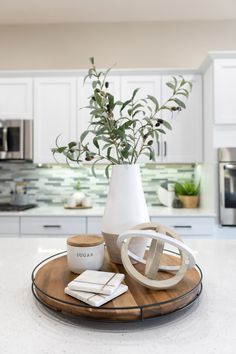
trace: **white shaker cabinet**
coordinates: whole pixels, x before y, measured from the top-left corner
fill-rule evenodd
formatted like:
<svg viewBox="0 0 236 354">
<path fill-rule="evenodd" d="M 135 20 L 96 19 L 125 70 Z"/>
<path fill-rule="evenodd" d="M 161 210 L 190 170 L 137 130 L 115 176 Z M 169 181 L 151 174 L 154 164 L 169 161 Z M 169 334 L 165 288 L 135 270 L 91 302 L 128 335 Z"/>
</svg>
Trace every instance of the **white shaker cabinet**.
<svg viewBox="0 0 236 354">
<path fill-rule="evenodd" d="M 33 97 L 32 84 L 33 79 L 28 77 L 22 78 L 21 77 L 15 78 L 10 77 L 6 78 L 0 78 L 0 119 L 32 119 L 33 115 L 32 114 L 32 101 Z"/>
<path fill-rule="evenodd" d="M 47 236 L 59 235 L 67 237 L 73 235 L 82 234 L 86 234 L 86 217 L 69 217 L 65 216 L 61 217 L 57 216 L 39 216 L 35 217 L 27 216 L 21 216 L 21 236 L 28 236 L 26 235 L 32 236 L 36 235 Z"/>
<path fill-rule="evenodd" d="M 213 83 L 214 97 L 214 120 L 215 124 L 236 124 L 236 111 L 235 98 L 236 76 L 236 59 L 228 59 L 216 59 L 213 64 L 214 70 L 214 79 Z"/>
<path fill-rule="evenodd" d="M 12 236 L 13 237 L 19 236 L 20 228 L 20 218 L 17 216 L 0 216 L 0 237 L 8 237 Z"/>
<path fill-rule="evenodd" d="M 34 80 L 34 163 L 55 163 L 51 150 L 55 145 L 56 138 L 60 135 L 58 142 L 60 146 L 66 145 L 70 141 L 79 141 L 80 135 L 88 128 L 90 121 L 90 109 L 82 108 L 89 105 L 89 98 L 92 93 L 92 85 L 89 79 L 83 84 L 83 76 L 66 76 L 36 77 Z M 202 162 L 202 84 L 200 75 L 187 75 L 185 78 L 193 81 L 193 90 L 186 104 L 188 108 L 176 115 L 171 122 L 173 126 L 173 131 L 167 131 L 167 136 L 161 135 L 158 143 L 154 146 L 156 154 L 156 162 L 169 163 L 183 163 Z M 152 74 L 142 74 L 134 72 L 127 74 L 121 73 L 108 76 L 109 90 L 114 96 L 116 100 L 120 100 L 125 101 L 130 99 L 135 88 L 141 88 L 137 94 L 137 98 L 144 98 L 148 95 L 155 96 L 162 104 L 168 96 L 169 98 L 169 89 L 165 84 L 171 77 L 166 75 Z M 84 143 L 88 143 L 91 149 L 95 151 L 92 140 L 94 136 L 91 134 L 86 137 Z M 64 156 L 57 155 L 58 162 L 65 162 Z M 148 162 L 147 156 L 142 156 L 138 162 Z M 165 118 L 166 113 L 160 112 L 160 118 Z"/>
<path fill-rule="evenodd" d="M 167 111 L 163 111 L 162 118 L 168 120 L 172 126 L 172 130 L 166 130 L 167 134 L 162 136 L 161 146 L 162 162 L 167 163 L 186 163 L 203 162 L 203 125 L 202 102 L 202 80 L 201 75 L 183 75 L 185 79 L 192 82 L 193 87 L 188 99 L 186 101 L 184 96 L 179 96 L 179 98 L 186 103 L 186 109 L 184 109 L 180 112 L 174 112 L 173 118 L 171 118 L 171 112 Z M 164 102 L 169 98 L 171 91 L 166 83 L 171 80 L 171 76 L 162 76 L 162 101 Z"/>
<path fill-rule="evenodd" d="M 55 147 L 56 138 L 60 135 L 58 141 L 61 146 L 75 140 L 76 136 L 76 78 L 70 77 L 43 77 L 41 78 L 36 78 L 34 84 L 35 86 L 34 93 L 34 163 L 55 163 L 55 161 L 51 149 Z M 57 154 L 57 159 L 61 162 L 65 162 L 64 157 Z"/>
<path fill-rule="evenodd" d="M 171 117 L 171 112 L 167 111 L 160 112 L 160 117 L 169 121 L 172 126 L 172 131 L 166 129 L 166 135 L 160 135 L 159 141 L 155 146 L 155 155 L 156 162 L 169 163 L 185 163 L 202 162 L 203 158 L 202 138 L 203 134 L 202 109 L 202 82 L 201 75 L 184 75 L 184 79 L 192 81 L 193 85 L 193 88 L 189 98 L 186 103 L 187 108 L 179 113 L 174 114 L 173 120 Z M 151 95 L 157 98 L 160 104 L 162 104 L 170 97 L 171 91 L 166 85 L 167 82 L 171 80 L 171 76 L 165 75 L 147 75 L 133 76 L 132 75 L 122 77 L 121 82 L 121 96 L 123 100 L 128 99 L 135 88 L 141 88 L 137 95 L 137 98 L 144 98 L 148 95 Z M 147 160 L 147 158 L 143 157 L 138 161 L 142 162 Z"/>
<path fill-rule="evenodd" d="M 205 135 L 204 148 L 205 161 L 210 162 L 217 161 L 217 148 L 224 147 L 236 147 L 236 109 L 235 102 L 236 72 L 236 53 L 211 53 L 203 64 L 203 68 L 204 100 L 203 104 L 204 112 L 204 131 Z"/>
<path fill-rule="evenodd" d="M 160 216 L 162 217 L 151 217 L 151 222 L 162 224 L 170 228 L 175 230 L 175 232 L 181 236 L 190 236 L 194 235 L 199 236 L 213 236 L 214 232 L 215 222 L 215 218 L 213 217 L 166 217 Z"/>
<path fill-rule="evenodd" d="M 137 88 L 139 88 L 139 91 L 137 92 L 136 99 L 145 98 L 149 95 L 155 96 L 159 100 L 161 96 L 161 76 L 157 75 L 139 75 L 133 74 L 135 75 L 125 75 L 121 77 L 121 98 L 124 102 L 125 101 L 131 98 L 132 96 L 133 91 Z"/>
</svg>

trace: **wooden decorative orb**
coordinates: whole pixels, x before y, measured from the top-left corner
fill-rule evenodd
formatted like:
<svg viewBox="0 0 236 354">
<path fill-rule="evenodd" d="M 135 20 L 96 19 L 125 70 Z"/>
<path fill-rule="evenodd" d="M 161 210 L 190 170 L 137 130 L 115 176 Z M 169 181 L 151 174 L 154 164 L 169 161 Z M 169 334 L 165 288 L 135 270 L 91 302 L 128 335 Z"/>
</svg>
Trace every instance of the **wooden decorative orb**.
<svg viewBox="0 0 236 354">
<path fill-rule="evenodd" d="M 124 268 L 131 277 L 140 284 L 148 288 L 157 290 L 170 288 L 175 286 L 182 280 L 188 269 L 195 266 L 195 259 L 191 249 L 189 248 L 173 230 L 157 223 L 146 223 L 144 224 L 140 224 L 136 226 L 131 230 L 125 232 L 120 235 L 117 241 L 118 246 L 121 248 L 121 256 Z M 151 238 L 151 242 L 149 250 L 146 254 L 146 259 L 137 257 L 135 254 L 129 251 L 129 243 L 133 237 Z M 171 266 L 161 264 L 162 257 L 165 253 L 164 248 L 165 243 L 175 247 L 179 250 L 180 262 L 179 266 Z M 131 261 L 131 259 L 135 260 L 138 262 L 145 264 L 145 269 L 144 274 L 141 274 L 134 266 Z M 168 272 L 172 274 L 170 278 L 162 280 L 157 279 L 158 272 L 164 272 Z"/>
</svg>

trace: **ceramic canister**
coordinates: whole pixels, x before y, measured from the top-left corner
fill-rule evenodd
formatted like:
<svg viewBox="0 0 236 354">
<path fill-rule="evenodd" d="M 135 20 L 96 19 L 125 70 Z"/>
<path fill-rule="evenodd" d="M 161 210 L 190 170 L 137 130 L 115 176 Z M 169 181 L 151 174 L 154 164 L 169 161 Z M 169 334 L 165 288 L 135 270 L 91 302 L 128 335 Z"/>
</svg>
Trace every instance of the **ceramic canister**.
<svg viewBox="0 0 236 354">
<path fill-rule="evenodd" d="M 104 240 L 102 236 L 89 234 L 87 235 L 80 235 L 69 237 L 67 240 L 67 258 L 69 269 L 73 272 L 79 274 L 88 269 L 91 270 L 99 270 L 102 266 L 104 258 Z"/>
</svg>

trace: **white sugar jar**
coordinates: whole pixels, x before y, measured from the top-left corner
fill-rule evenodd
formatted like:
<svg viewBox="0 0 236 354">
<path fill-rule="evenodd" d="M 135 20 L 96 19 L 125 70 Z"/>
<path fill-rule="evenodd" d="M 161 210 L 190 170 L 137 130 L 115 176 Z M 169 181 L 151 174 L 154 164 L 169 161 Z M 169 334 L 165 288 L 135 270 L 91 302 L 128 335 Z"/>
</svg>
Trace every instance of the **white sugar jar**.
<svg viewBox="0 0 236 354">
<path fill-rule="evenodd" d="M 67 259 L 69 268 L 73 273 L 79 274 L 88 269 L 91 270 L 97 270 L 101 269 L 104 259 L 104 240 L 102 236 L 89 234 L 87 235 L 80 235 L 69 237 L 67 240 Z"/>
</svg>

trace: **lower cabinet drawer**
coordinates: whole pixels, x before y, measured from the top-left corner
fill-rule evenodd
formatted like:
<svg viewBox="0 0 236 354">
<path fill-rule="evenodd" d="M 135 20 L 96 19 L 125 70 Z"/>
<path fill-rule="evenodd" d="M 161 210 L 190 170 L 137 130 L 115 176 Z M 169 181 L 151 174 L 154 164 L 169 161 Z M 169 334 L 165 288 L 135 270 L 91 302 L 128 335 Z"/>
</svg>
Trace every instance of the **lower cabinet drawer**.
<svg viewBox="0 0 236 354">
<path fill-rule="evenodd" d="M 28 235 L 32 234 L 33 235 L 64 235 L 66 236 L 86 233 L 86 217 L 49 217 L 43 216 L 45 217 L 21 217 L 21 234 Z"/>
<path fill-rule="evenodd" d="M 215 222 L 213 217 L 197 217 L 193 218 L 175 217 L 174 218 L 170 217 L 166 218 L 162 217 L 152 217 L 150 221 L 162 224 L 175 230 L 180 236 L 183 235 L 213 235 Z"/>
<path fill-rule="evenodd" d="M 20 223 L 19 222 L 19 217 L 9 216 L 1 216 L 0 219 L 0 235 L 2 235 L 2 236 L 10 234 L 19 235 L 20 228 L 19 227 Z"/>
</svg>

